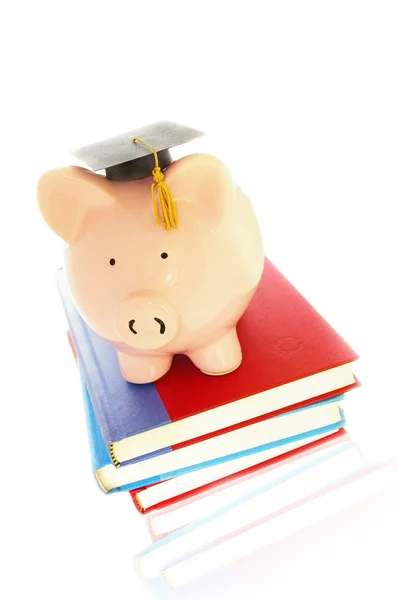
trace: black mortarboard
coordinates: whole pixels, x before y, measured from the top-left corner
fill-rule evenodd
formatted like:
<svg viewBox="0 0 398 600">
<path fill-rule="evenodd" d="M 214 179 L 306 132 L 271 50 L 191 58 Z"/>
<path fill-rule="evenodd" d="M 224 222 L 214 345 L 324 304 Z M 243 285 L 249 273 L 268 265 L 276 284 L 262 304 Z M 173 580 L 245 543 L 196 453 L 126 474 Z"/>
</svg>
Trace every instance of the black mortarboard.
<svg viewBox="0 0 398 600">
<path fill-rule="evenodd" d="M 170 149 L 193 140 L 205 134 L 186 126 L 166 121 L 159 121 L 132 131 L 84 147 L 72 152 L 74 156 L 94 171 L 105 170 L 107 179 L 118 181 L 128 181 L 150 176 L 154 167 L 154 155 L 151 149 L 145 145 L 131 142 L 135 138 L 139 138 L 155 149 L 158 157 L 159 167 L 163 170 L 172 163 Z"/>
</svg>

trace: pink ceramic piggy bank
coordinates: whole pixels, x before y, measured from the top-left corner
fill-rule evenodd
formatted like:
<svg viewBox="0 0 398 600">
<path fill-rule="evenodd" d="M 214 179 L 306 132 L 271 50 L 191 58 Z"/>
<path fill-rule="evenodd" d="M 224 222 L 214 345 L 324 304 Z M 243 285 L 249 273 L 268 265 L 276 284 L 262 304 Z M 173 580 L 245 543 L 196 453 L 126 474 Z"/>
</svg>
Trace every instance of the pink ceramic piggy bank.
<svg viewBox="0 0 398 600">
<path fill-rule="evenodd" d="M 240 188 L 235 185 L 226 167 L 215 157 L 203 154 L 187 156 L 175 162 L 166 170 L 165 180 L 175 200 L 179 222 L 178 230 L 165 231 L 155 224 L 150 192 L 151 178 L 125 182 L 111 181 L 105 177 L 79 167 L 60 168 L 46 173 L 39 181 L 38 196 L 41 212 L 49 226 L 67 243 L 65 254 L 65 270 L 72 296 L 79 312 L 92 329 L 111 342 L 116 347 L 122 374 L 127 381 L 146 384 L 163 376 L 170 369 L 174 353 L 186 354 L 199 369 L 208 375 L 222 375 L 237 369 L 243 359 L 236 331 L 236 324 L 246 309 L 257 288 L 263 269 L 263 251 L 260 230 L 250 202 Z"/>
</svg>

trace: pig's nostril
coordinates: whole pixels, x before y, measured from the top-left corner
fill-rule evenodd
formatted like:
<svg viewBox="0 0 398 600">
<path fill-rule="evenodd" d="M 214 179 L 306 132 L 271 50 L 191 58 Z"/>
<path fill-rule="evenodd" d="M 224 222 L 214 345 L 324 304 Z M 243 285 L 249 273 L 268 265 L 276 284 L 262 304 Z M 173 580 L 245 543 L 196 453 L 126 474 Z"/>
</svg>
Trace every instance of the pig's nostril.
<svg viewBox="0 0 398 600">
<path fill-rule="evenodd" d="M 134 328 L 135 320 L 133 319 L 129 321 L 129 329 L 135 334 L 139 333 L 137 331 L 136 332 Z"/>
<path fill-rule="evenodd" d="M 159 318 L 154 318 L 155 321 L 159 323 L 160 327 L 160 333 L 163 334 L 165 333 L 166 327 L 164 322 Z"/>
<path fill-rule="evenodd" d="M 155 317 L 154 319 L 160 326 L 160 333 L 163 334 L 165 333 L 166 327 L 166 326 L 163 320 L 159 318 Z M 135 334 L 139 333 L 134 329 L 135 322 L 135 319 L 133 319 L 129 321 L 129 328 L 131 332 Z"/>
</svg>

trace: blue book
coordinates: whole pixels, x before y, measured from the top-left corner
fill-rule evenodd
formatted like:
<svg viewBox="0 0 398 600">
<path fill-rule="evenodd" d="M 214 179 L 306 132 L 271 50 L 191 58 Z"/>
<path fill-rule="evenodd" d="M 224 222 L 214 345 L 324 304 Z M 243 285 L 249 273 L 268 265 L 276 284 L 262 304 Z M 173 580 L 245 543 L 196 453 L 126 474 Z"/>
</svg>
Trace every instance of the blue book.
<svg viewBox="0 0 398 600">
<path fill-rule="evenodd" d="M 117 469 L 109 458 L 85 383 L 82 378 L 82 387 L 92 460 L 92 467 L 97 481 L 103 492 L 111 492 L 133 490 L 164 481 L 181 475 L 221 464 L 253 454 L 259 454 L 259 462 L 265 461 L 271 452 L 275 455 L 274 448 L 280 448 L 280 454 L 311 442 L 314 438 L 332 433 L 344 426 L 344 416 L 338 404 L 343 400 L 341 396 L 304 408 L 291 411 L 280 416 L 269 419 L 178 449 L 154 454 L 145 461 L 133 461 Z M 266 443 L 262 442 L 268 435 L 273 440 Z M 280 431 L 291 433 L 283 438 Z"/>
<path fill-rule="evenodd" d="M 162 454 L 171 454 L 174 449 L 236 428 L 301 407 L 341 394 L 357 384 L 351 369 L 357 355 L 279 272 L 267 259 L 262 280 L 254 298 L 237 326 L 243 354 L 242 364 L 234 373 L 220 377 L 213 377 L 201 373 L 186 356 L 175 356 L 170 371 L 155 383 L 141 385 L 129 383 L 122 377 L 115 348 L 91 329 L 79 314 L 70 296 L 65 276 L 61 268 L 57 273 L 57 283 L 65 311 L 80 370 L 84 379 L 108 457 L 116 467 L 154 458 Z M 176 466 L 170 463 L 164 472 L 177 470 Z M 302 432 L 294 427 L 287 433 L 295 435 Z M 262 442 L 276 442 L 263 437 Z"/>
</svg>

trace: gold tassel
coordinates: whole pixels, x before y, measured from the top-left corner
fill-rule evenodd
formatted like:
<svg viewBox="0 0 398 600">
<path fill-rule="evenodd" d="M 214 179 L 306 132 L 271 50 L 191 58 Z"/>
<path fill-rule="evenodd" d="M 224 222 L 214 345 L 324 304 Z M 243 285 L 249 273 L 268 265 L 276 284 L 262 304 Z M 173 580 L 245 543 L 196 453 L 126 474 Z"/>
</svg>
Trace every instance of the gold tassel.
<svg viewBox="0 0 398 600">
<path fill-rule="evenodd" d="M 155 161 L 155 167 L 152 171 L 153 181 L 151 188 L 152 201 L 153 205 L 156 223 L 159 227 L 161 222 L 164 230 L 170 231 L 171 228 L 178 229 L 178 219 L 177 208 L 170 191 L 164 180 L 164 176 L 159 166 L 157 153 L 154 148 L 139 138 L 135 137 L 132 141 L 132 143 L 139 142 L 149 148 L 150 148 L 154 155 Z"/>
</svg>

